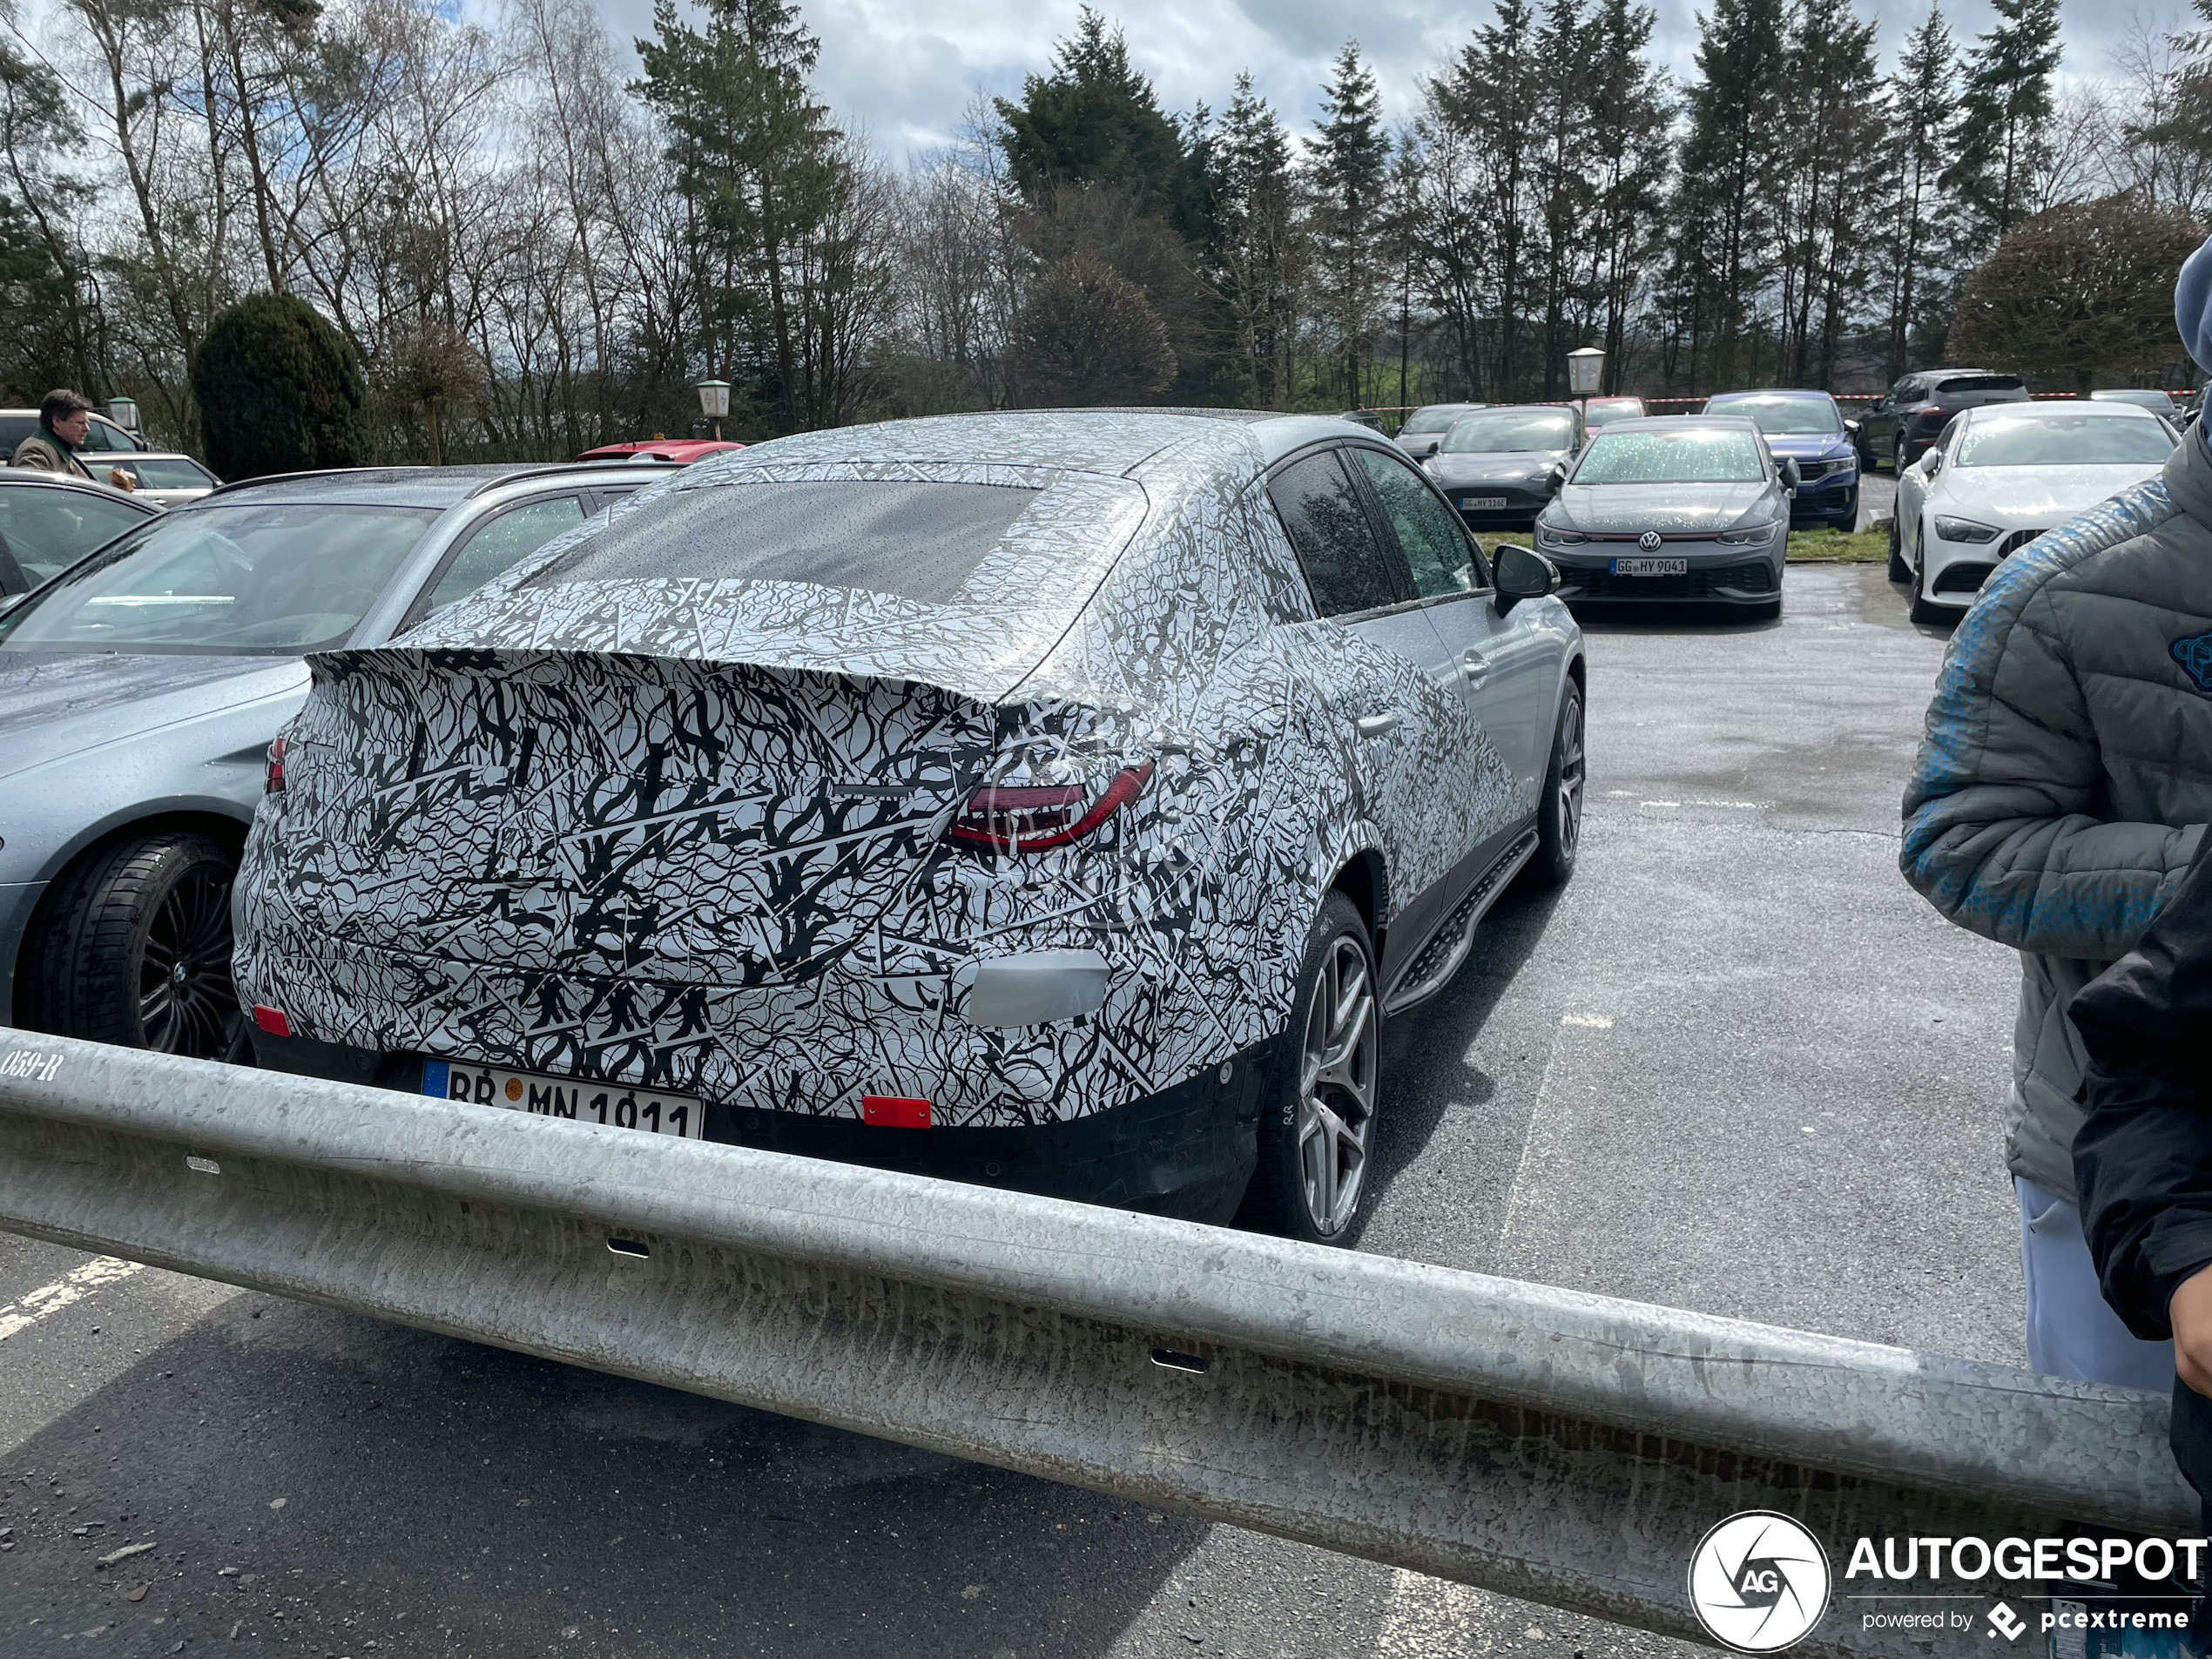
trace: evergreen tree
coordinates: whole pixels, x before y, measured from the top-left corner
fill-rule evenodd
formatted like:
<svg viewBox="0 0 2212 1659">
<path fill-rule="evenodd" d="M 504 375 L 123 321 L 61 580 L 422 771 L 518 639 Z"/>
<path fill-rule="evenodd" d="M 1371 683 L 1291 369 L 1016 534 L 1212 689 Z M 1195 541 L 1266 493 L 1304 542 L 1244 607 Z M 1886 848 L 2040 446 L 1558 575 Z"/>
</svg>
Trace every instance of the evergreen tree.
<svg viewBox="0 0 2212 1659">
<path fill-rule="evenodd" d="M 2060 0 L 1992 0 L 1998 19 L 1990 31 L 1979 37 L 1968 59 L 1961 98 L 1956 158 L 1942 180 L 1959 203 L 1969 247 L 1986 250 L 2034 210 L 2033 184 L 2047 148 L 2054 110 L 2052 78 L 2061 60 Z"/>
<path fill-rule="evenodd" d="M 1662 227 L 1663 195 L 1673 158 L 1671 135 L 1674 111 L 1665 75 L 1649 62 L 1648 51 L 1656 12 L 1629 0 L 1601 0 L 1590 30 L 1588 118 L 1591 130 L 1590 170 L 1595 193 L 1595 208 L 1586 228 L 1602 328 L 1606 390 L 1617 393 L 1628 371 L 1628 323 Z"/>
<path fill-rule="evenodd" d="M 1152 84 L 1130 64 L 1125 37 L 1118 27 L 1109 33 L 1102 14 L 1085 5 L 1074 37 L 1058 44 L 1051 75 L 1027 77 L 1022 102 L 995 101 L 1003 126 L 1002 143 L 1015 185 L 1032 206 L 1045 202 L 1055 185 L 1103 185 L 1128 192 L 1143 212 L 1164 219 L 1189 240 L 1202 240 L 1204 230 L 1203 164 L 1193 158 L 1183 132 L 1160 110 Z"/>
<path fill-rule="evenodd" d="M 7 169 L 0 177 L 0 396 L 33 403 L 57 384 L 91 390 L 102 377 L 94 373 L 87 265 L 75 225 L 92 192 L 66 171 L 64 158 L 81 146 L 84 136 L 72 114 L 60 78 L 49 68 L 23 57 L 0 39 L 0 158 Z"/>
<path fill-rule="evenodd" d="M 1786 77 L 1784 0 L 1717 0 L 1711 13 L 1700 16 L 1699 77 L 1688 91 L 1689 128 L 1682 150 L 1682 182 L 1676 199 L 1672 278 L 1679 326 L 1688 333 L 1687 381 L 1700 389 L 1756 383 L 1762 360 L 1761 293 L 1775 273 L 1778 260 L 1778 206 L 1796 183 L 1786 177 L 1784 161 L 1792 108 Z"/>
<path fill-rule="evenodd" d="M 1950 307 L 1947 277 L 1956 226 L 1950 200 L 1939 184 L 1955 156 L 1958 62 L 1956 51 L 1939 5 L 1932 4 L 1927 17 L 1908 38 L 1888 90 L 1890 192 L 1883 248 L 1887 282 L 1884 383 L 1894 382 L 1916 361 L 1932 362 L 1940 354 Z"/>
<path fill-rule="evenodd" d="M 1583 342 L 1578 320 L 1588 309 L 1588 217 L 1595 199 L 1591 168 L 1594 134 L 1587 103 L 1588 57 L 1595 43 L 1581 0 L 1548 0 L 1534 43 L 1539 135 L 1534 193 L 1539 208 L 1537 259 L 1541 279 L 1541 393 L 1547 399 L 1559 395 L 1563 381 L 1565 352 Z"/>
<path fill-rule="evenodd" d="M 1864 206 L 1879 188 L 1886 123 L 1881 77 L 1875 55 L 1876 24 L 1855 17 L 1851 0 L 1795 0 L 1784 69 L 1793 103 L 1788 163 L 1793 187 L 1781 197 L 1782 262 L 1780 377 L 1796 385 L 1827 385 L 1832 378 L 1846 315 L 1856 309 L 1873 269 Z"/>
<path fill-rule="evenodd" d="M 1485 225 L 1480 283 L 1481 303 L 1492 317 L 1491 355 L 1485 373 L 1471 378 L 1470 392 L 1509 399 L 1522 391 L 1521 316 L 1527 302 L 1527 250 L 1533 213 L 1532 179 L 1540 143 L 1536 117 L 1541 91 L 1531 45 L 1533 17 L 1527 0 L 1498 0 L 1493 17 L 1430 87 L 1430 105 L 1435 121 L 1448 132 L 1455 147 L 1464 147 L 1468 174 L 1465 200 Z"/>
<path fill-rule="evenodd" d="M 374 446 L 363 374 L 351 344 L 304 300 L 294 295 L 256 294 L 214 318 L 191 364 L 192 387 L 201 412 L 207 462 L 220 476 L 232 481 L 277 473 L 365 464 L 373 458 Z"/>
<path fill-rule="evenodd" d="M 1230 389 L 1236 399 L 1262 407 L 1285 407 L 1294 393 L 1299 291 L 1305 266 L 1288 135 L 1268 101 L 1254 92 L 1249 71 L 1238 75 L 1231 101 L 1212 148 L 1216 233 L 1220 279 L 1235 323 L 1237 366 Z"/>
<path fill-rule="evenodd" d="M 1380 101 L 1373 77 L 1360 60 L 1357 42 L 1347 41 L 1338 57 L 1313 137 L 1307 139 L 1318 274 L 1330 298 L 1332 322 L 1346 401 L 1352 408 L 1361 403 L 1362 374 L 1375 314 L 1379 267 L 1375 239 L 1384 206 L 1391 145 L 1381 125 Z"/>
<path fill-rule="evenodd" d="M 794 273 L 806 243 L 841 204 L 851 185 L 826 107 L 814 101 L 806 80 L 819 57 L 819 44 L 788 0 L 718 0 L 699 30 L 678 22 L 672 0 L 658 0 L 654 39 L 636 42 L 645 75 L 637 89 L 668 121 L 677 187 L 692 209 L 688 228 L 693 258 L 715 302 L 718 337 L 705 342 L 706 365 L 737 376 L 742 353 L 757 402 L 774 408 L 777 426 L 789 431 L 813 424 L 819 412 L 809 407 L 811 334 Z"/>
</svg>

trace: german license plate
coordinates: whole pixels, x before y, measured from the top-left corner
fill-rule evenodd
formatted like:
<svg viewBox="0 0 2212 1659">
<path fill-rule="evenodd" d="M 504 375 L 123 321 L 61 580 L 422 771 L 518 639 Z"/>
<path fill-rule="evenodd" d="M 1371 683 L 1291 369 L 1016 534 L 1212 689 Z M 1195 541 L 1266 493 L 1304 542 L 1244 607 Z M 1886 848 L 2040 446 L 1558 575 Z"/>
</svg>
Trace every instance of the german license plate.
<svg viewBox="0 0 2212 1659">
<path fill-rule="evenodd" d="M 1460 506 L 1463 510 L 1504 510 L 1508 504 L 1505 497 L 1467 496 L 1461 498 Z"/>
<path fill-rule="evenodd" d="M 431 1060 L 425 1062 L 421 1092 L 428 1096 L 506 1108 L 582 1123 L 601 1124 L 703 1140 L 704 1110 L 697 1098 L 661 1091 L 521 1072 L 467 1062 Z"/>
<path fill-rule="evenodd" d="M 1616 576 L 1633 577 L 1662 577 L 1687 575 L 1688 566 L 1686 558 L 1634 557 L 1612 558 L 1609 564 L 1610 573 Z"/>
</svg>

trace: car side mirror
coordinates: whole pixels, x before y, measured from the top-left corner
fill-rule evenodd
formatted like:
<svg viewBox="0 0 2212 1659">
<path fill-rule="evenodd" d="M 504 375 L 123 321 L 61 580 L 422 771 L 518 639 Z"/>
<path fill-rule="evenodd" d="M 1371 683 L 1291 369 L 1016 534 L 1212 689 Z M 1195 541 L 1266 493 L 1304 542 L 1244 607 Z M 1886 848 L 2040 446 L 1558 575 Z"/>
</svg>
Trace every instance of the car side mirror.
<svg viewBox="0 0 2212 1659">
<path fill-rule="evenodd" d="M 1786 489 L 1793 493 L 1802 487 L 1802 473 L 1797 460 L 1793 459 L 1784 459 L 1780 466 L 1780 476 Z"/>
<path fill-rule="evenodd" d="M 1846 431 L 1855 435 L 1862 430 L 1861 421 L 1856 417 L 1846 417 L 1844 421 L 1844 427 Z"/>
<path fill-rule="evenodd" d="M 1530 549 L 1511 544 L 1494 545 L 1492 557 L 1496 588 L 1502 599 L 1514 600 L 1543 597 L 1555 591 L 1562 581 L 1559 570 L 1549 559 Z"/>
<path fill-rule="evenodd" d="M 1548 480 L 1554 493 L 1564 485 L 1568 472 L 1568 467 L 1565 461 L 1554 462 L 1548 471 Z"/>
</svg>

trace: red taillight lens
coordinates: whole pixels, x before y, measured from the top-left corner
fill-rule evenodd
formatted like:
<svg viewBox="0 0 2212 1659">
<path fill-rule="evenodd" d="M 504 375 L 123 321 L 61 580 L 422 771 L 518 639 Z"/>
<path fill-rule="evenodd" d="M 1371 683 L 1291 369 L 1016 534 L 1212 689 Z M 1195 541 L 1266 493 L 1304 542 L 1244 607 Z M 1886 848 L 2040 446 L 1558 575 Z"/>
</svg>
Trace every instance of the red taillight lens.
<svg viewBox="0 0 2212 1659">
<path fill-rule="evenodd" d="M 264 793 L 282 792 L 286 788 L 285 766 L 287 739 L 278 736 L 270 745 L 267 752 Z"/>
<path fill-rule="evenodd" d="M 975 791 L 946 833 L 948 839 L 962 844 L 1016 853 L 1041 852 L 1085 838 L 1142 792 L 1154 771 L 1153 762 L 1119 771 L 1094 800 L 1082 786 L 985 786 Z"/>
</svg>

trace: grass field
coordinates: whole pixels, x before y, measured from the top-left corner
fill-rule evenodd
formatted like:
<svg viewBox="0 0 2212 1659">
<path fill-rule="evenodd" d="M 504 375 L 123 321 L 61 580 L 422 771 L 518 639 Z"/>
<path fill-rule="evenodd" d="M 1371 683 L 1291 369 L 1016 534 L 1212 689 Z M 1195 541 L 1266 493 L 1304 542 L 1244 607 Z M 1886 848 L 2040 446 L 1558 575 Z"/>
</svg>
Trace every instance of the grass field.
<svg viewBox="0 0 2212 1659">
<path fill-rule="evenodd" d="M 1888 528 L 1885 522 L 1868 530 L 1846 535 L 1826 529 L 1792 531 L 1788 537 L 1786 556 L 1791 562 L 1885 563 L 1888 556 Z"/>
</svg>

